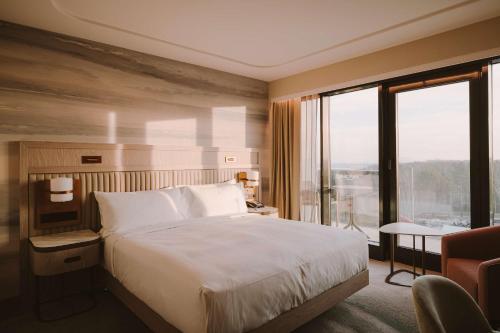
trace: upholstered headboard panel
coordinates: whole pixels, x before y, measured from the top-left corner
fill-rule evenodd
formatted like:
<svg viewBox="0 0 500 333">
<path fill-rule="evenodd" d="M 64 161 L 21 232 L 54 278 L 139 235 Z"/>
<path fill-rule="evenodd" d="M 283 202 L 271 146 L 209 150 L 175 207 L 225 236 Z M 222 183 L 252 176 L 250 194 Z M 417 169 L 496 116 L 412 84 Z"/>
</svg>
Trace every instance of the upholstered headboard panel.
<svg viewBox="0 0 500 333">
<path fill-rule="evenodd" d="M 171 170 L 120 172 L 105 172 L 71 173 L 57 174 L 53 173 L 29 174 L 29 206 L 30 212 L 29 214 L 30 236 L 89 228 L 97 231 L 100 227 L 99 220 L 99 214 L 97 204 L 92 195 L 93 191 L 122 192 L 152 190 L 158 189 L 169 186 L 180 185 L 208 184 L 222 182 L 235 178 L 238 172 L 251 170 L 249 169 L 229 168 L 231 169 L 211 169 L 189 170 Z M 67 177 L 80 179 L 81 185 L 81 201 L 82 208 L 81 215 L 82 225 L 62 227 L 47 229 L 34 229 L 34 210 L 35 202 L 34 188 L 36 181 L 54 178 L 55 177 Z"/>
<path fill-rule="evenodd" d="M 217 183 L 236 178 L 237 172 L 260 169 L 259 151 L 255 149 L 188 148 L 140 145 L 87 144 L 59 143 L 21 142 L 21 164 L 20 176 L 21 182 L 21 205 L 20 209 L 21 225 L 21 233 L 25 238 L 46 233 L 61 232 L 87 228 L 99 230 L 99 214 L 97 204 L 92 195 L 92 191 L 134 191 L 158 189 L 166 186 Z M 35 183 L 40 180 L 50 179 L 59 176 L 69 177 L 80 179 L 81 187 L 81 225 L 44 229 L 35 229 Z M 101 156 L 102 164 L 82 164 L 82 156 Z"/>
</svg>

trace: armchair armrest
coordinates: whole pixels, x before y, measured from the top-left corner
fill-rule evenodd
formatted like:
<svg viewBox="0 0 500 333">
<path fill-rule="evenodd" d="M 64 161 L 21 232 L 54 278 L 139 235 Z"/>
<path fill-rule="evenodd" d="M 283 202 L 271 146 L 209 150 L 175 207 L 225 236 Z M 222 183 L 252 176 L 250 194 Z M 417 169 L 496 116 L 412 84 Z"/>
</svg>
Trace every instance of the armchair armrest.
<svg viewBox="0 0 500 333">
<path fill-rule="evenodd" d="M 496 226 L 492 227 L 484 227 L 446 235 L 442 237 L 442 253 L 446 252 L 448 257 L 476 259 L 484 259 L 486 260 L 500 257 L 500 226 Z"/>
<path fill-rule="evenodd" d="M 480 264 L 478 270 L 478 303 L 488 319 L 491 321 L 496 321 L 500 320 L 500 257 L 498 258 L 486 261 Z"/>
<path fill-rule="evenodd" d="M 470 230 L 447 235 L 443 236 L 441 244 L 442 254 L 441 259 L 443 276 L 446 276 L 446 264 L 448 258 L 462 258 L 486 260 L 500 257 L 500 226 L 496 226 L 492 227 L 487 227 Z"/>
</svg>

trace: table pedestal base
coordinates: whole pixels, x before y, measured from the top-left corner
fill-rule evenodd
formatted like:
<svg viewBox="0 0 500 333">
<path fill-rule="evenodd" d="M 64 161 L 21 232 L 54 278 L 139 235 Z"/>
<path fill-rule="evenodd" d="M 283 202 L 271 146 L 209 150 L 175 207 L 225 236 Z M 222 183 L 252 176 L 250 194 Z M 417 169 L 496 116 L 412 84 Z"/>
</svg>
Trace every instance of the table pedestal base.
<svg viewBox="0 0 500 333">
<path fill-rule="evenodd" d="M 392 277 L 393 277 L 397 274 L 402 273 L 407 273 L 412 274 L 414 279 L 419 276 L 422 275 L 406 269 L 400 269 L 390 273 L 385 279 L 385 282 L 392 285 L 407 287 L 412 287 L 412 285 L 403 284 L 391 281 Z"/>
<path fill-rule="evenodd" d="M 391 278 L 395 275 L 402 272 L 407 272 L 414 275 L 414 279 L 418 276 L 426 274 L 426 264 L 425 260 L 426 254 L 426 237 L 429 236 L 439 237 L 444 235 L 445 233 L 428 227 L 412 223 L 395 222 L 383 225 L 380 229 L 380 232 L 390 235 L 390 274 L 385 278 L 385 283 L 402 286 L 408 286 L 399 283 L 391 282 Z M 402 269 L 396 271 L 394 268 L 396 240 L 396 235 L 407 235 L 412 236 L 413 242 L 412 261 L 413 271 Z M 421 274 L 416 274 L 416 248 L 415 239 L 418 235 L 422 239 L 421 260 Z"/>
<path fill-rule="evenodd" d="M 390 281 L 393 276 L 399 273 L 406 272 L 412 274 L 414 279 L 418 276 L 425 275 L 426 272 L 425 267 L 425 236 L 422 236 L 422 274 L 416 274 L 416 252 L 415 239 L 415 235 L 412 235 L 413 241 L 412 261 L 413 265 L 413 271 L 405 270 L 407 269 L 394 270 L 395 244 L 396 239 L 394 234 L 390 234 L 390 260 L 391 258 L 390 265 L 390 274 L 386 277 L 385 282 L 389 284 L 394 285 L 408 287 L 413 287 L 410 285 L 402 284 Z"/>
</svg>

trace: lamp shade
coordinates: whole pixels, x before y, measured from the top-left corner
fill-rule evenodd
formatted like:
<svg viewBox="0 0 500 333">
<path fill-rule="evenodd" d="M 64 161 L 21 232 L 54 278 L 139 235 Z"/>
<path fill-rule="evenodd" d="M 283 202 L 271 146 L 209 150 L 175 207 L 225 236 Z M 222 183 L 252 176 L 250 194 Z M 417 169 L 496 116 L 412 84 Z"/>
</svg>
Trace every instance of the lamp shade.
<svg viewBox="0 0 500 333">
<path fill-rule="evenodd" d="M 245 174 L 247 174 L 247 181 L 256 182 L 258 182 L 260 177 L 259 171 L 249 171 Z"/>
<path fill-rule="evenodd" d="M 67 202 L 73 200 L 73 179 L 65 177 L 54 178 L 50 179 L 50 202 Z"/>
</svg>

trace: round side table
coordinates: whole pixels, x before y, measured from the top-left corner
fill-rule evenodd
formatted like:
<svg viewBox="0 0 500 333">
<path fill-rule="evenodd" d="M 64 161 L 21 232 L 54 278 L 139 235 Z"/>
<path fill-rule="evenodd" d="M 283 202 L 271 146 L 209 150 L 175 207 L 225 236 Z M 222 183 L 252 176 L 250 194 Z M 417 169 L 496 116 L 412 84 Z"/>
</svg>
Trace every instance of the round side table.
<svg viewBox="0 0 500 333">
<path fill-rule="evenodd" d="M 412 223 L 400 222 L 396 222 L 384 225 L 380 228 L 380 232 L 390 234 L 390 273 L 385 280 L 386 283 L 400 286 L 412 287 L 411 286 L 398 283 L 391 281 L 392 277 L 398 273 L 405 272 L 413 274 L 414 278 L 420 275 L 425 275 L 426 270 L 425 267 L 425 237 L 430 236 L 443 236 L 445 233 L 439 230 L 424 226 Z M 411 235 L 413 238 L 413 271 L 405 270 L 407 269 L 394 270 L 394 251 L 395 253 L 394 244 L 395 244 L 394 239 L 395 235 Z M 416 252 L 415 245 L 415 236 L 422 236 L 422 273 L 417 275 L 416 271 L 415 256 Z"/>
</svg>

